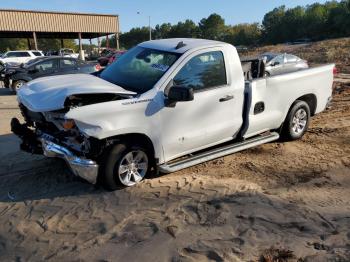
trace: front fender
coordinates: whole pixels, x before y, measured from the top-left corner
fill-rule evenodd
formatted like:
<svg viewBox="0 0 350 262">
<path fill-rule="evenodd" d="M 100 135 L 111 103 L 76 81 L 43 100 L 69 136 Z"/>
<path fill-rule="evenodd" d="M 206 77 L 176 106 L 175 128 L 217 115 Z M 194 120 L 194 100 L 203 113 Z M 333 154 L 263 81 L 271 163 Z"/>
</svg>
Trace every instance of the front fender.
<svg viewBox="0 0 350 262">
<path fill-rule="evenodd" d="M 30 80 L 34 80 L 32 78 L 27 76 L 26 74 L 23 74 L 19 73 L 21 74 L 15 74 L 9 77 L 14 81 L 19 80 L 23 80 L 27 82 L 32 81 Z"/>
<path fill-rule="evenodd" d="M 163 153 L 160 139 L 161 135 L 160 134 L 161 130 L 158 111 L 150 108 L 156 107 L 154 100 L 146 99 L 136 99 L 129 99 L 96 104 L 73 109 L 72 109 L 64 116 L 68 119 L 74 119 L 80 131 L 90 137 L 93 137 L 101 140 L 111 137 L 133 133 L 142 134 L 148 137 L 152 141 L 155 152 L 156 158 L 163 159 Z"/>
</svg>

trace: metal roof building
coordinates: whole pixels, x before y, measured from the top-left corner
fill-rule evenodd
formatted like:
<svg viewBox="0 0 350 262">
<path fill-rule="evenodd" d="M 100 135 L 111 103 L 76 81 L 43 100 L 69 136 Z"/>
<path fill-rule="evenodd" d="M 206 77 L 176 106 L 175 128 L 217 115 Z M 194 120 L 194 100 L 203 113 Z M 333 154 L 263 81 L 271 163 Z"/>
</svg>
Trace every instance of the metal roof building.
<svg viewBox="0 0 350 262">
<path fill-rule="evenodd" d="M 37 50 L 37 37 L 44 38 L 73 39 L 79 39 L 81 44 L 81 39 L 90 39 L 115 34 L 117 41 L 117 48 L 119 48 L 119 19 L 118 15 L 95 14 L 81 13 L 70 13 L 60 12 L 38 11 L 16 10 L 8 10 L 0 9 L 0 38 L 33 38 Z"/>
</svg>

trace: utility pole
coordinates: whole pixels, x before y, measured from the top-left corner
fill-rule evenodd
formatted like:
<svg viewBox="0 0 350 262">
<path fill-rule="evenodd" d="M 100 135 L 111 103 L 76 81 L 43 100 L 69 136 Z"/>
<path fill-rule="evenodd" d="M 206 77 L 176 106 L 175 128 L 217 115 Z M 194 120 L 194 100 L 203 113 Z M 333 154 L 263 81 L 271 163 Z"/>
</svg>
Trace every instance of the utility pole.
<svg viewBox="0 0 350 262">
<path fill-rule="evenodd" d="M 149 18 L 149 40 L 152 40 L 152 35 L 151 22 L 151 16 L 147 17 Z"/>
<path fill-rule="evenodd" d="M 148 21 L 149 35 L 149 40 L 152 40 L 152 35 L 151 20 L 151 16 L 148 16 Z M 137 12 L 138 15 L 141 15 L 141 12 Z"/>
</svg>

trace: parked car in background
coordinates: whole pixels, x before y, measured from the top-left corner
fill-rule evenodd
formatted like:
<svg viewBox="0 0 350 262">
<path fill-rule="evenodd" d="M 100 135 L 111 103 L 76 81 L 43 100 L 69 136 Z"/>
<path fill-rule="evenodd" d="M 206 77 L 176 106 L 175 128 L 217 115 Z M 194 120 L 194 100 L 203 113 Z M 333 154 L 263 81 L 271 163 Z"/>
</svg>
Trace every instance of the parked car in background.
<svg viewBox="0 0 350 262">
<path fill-rule="evenodd" d="M 22 87 L 25 83 L 37 78 L 47 76 L 69 74 L 84 73 L 89 74 L 98 71 L 99 69 L 96 63 L 90 63 L 79 60 L 69 57 L 44 57 L 20 66 L 21 67 L 15 67 L 7 68 L 4 74 L 4 83 L 14 91 L 16 91 Z"/>
<path fill-rule="evenodd" d="M 106 53 L 105 55 L 98 58 L 97 60 L 100 65 L 100 66 L 104 67 L 108 65 L 110 60 L 116 52 L 114 51 L 109 50 L 109 52 L 104 52 Z"/>
<path fill-rule="evenodd" d="M 8 63 L 10 62 L 19 64 L 28 62 L 28 61 L 37 57 L 44 56 L 43 52 L 42 51 L 34 50 L 30 50 L 26 51 L 24 50 L 22 51 L 9 51 L 2 55 L 0 59 L 0 62 L 5 63 L 3 64 Z"/>
<path fill-rule="evenodd" d="M 26 66 L 30 66 L 30 65 L 35 63 L 43 59 L 45 59 L 45 56 L 40 56 L 28 61 L 27 63 L 21 64 L 10 62 L 3 64 L 0 61 L 0 81 L 3 81 L 5 89 L 10 87 L 10 76 L 13 74 L 22 67 Z"/>
<path fill-rule="evenodd" d="M 309 68 L 307 61 L 300 58 L 296 56 L 291 54 L 273 53 L 265 53 L 259 56 L 259 58 L 263 59 L 265 63 L 265 76 L 272 76 L 301 70 Z"/>
<path fill-rule="evenodd" d="M 112 55 L 109 59 L 108 64 L 110 64 L 114 62 L 115 61 L 125 53 L 128 51 L 124 50 L 122 51 L 118 51 Z"/>
<path fill-rule="evenodd" d="M 69 57 L 76 58 L 76 60 L 79 56 L 79 54 L 74 52 L 74 50 L 69 48 L 64 48 L 60 49 L 58 55 L 60 56 Z"/>
<path fill-rule="evenodd" d="M 59 56 L 59 51 L 55 50 L 49 50 L 45 52 L 45 56 Z"/>
</svg>

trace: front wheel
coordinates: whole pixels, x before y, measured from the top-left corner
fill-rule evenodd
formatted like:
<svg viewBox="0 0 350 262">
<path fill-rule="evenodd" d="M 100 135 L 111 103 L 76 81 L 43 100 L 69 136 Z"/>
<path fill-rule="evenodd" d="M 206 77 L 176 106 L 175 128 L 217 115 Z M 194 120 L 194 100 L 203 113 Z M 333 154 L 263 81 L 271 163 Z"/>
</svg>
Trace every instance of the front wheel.
<svg viewBox="0 0 350 262">
<path fill-rule="evenodd" d="M 145 176 L 149 173 L 150 165 L 149 156 L 147 152 L 143 147 L 139 146 L 129 146 L 125 144 L 117 144 L 112 147 L 106 154 L 101 164 L 100 174 L 103 179 L 103 183 L 106 188 L 110 190 L 115 190 L 121 187 L 128 187 L 133 186 L 137 184 L 143 180 Z"/>
<path fill-rule="evenodd" d="M 296 101 L 290 110 L 284 123 L 281 134 L 284 139 L 289 140 L 295 140 L 299 139 L 305 134 L 307 130 L 309 125 L 310 115 L 310 110 L 309 106 L 306 102 L 302 101 Z"/>
</svg>

